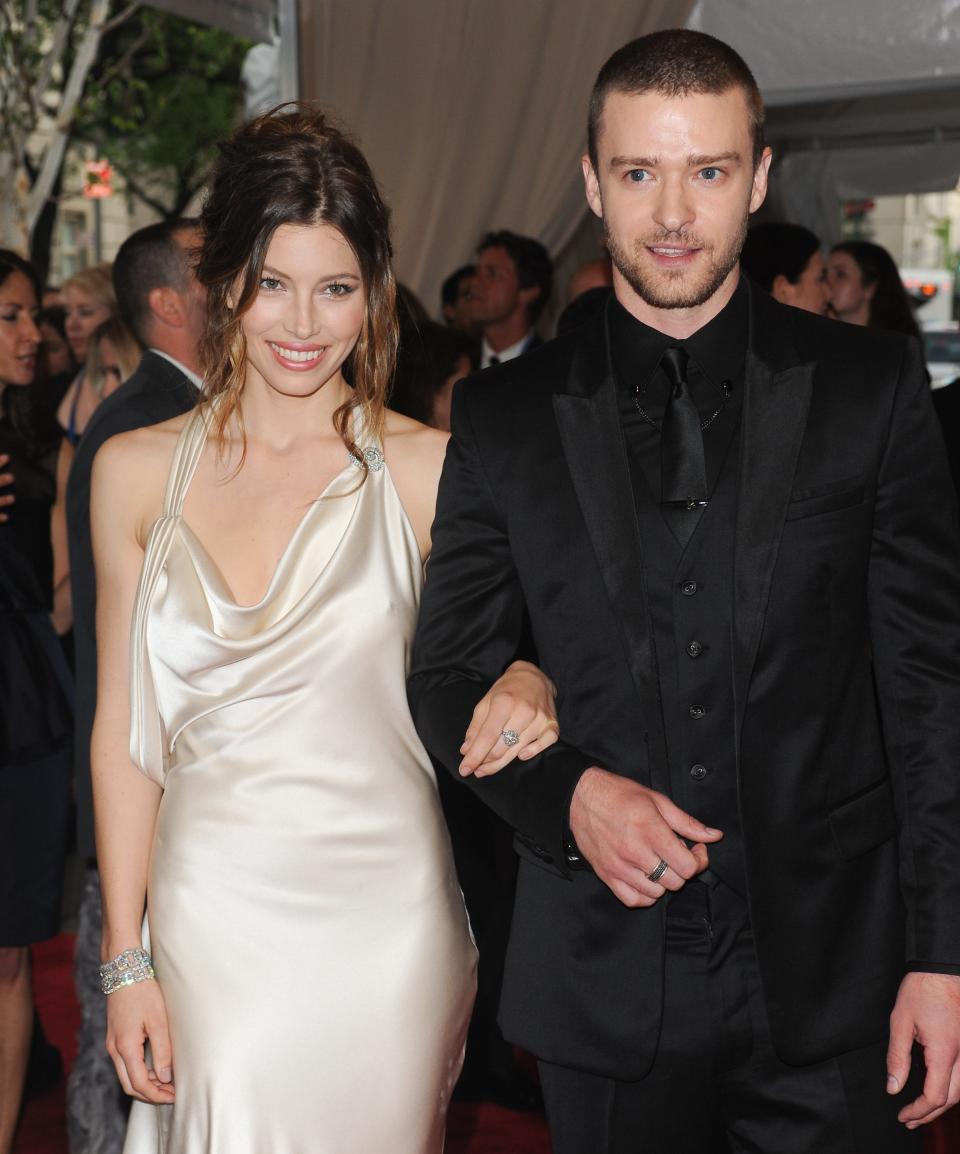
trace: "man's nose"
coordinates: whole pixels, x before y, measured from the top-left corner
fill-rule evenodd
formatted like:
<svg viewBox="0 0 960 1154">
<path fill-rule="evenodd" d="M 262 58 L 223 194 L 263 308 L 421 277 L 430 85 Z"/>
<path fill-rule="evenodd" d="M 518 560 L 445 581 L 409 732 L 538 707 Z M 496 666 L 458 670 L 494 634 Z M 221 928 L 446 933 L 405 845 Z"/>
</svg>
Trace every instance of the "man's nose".
<svg viewBox="0 0 960 1154">
<path fill-rule="evenodd" d="M 685 181 L 666 179 L 661 187 L 655 207 L 654 219 L 660 227 L 669 232 L 678 232 L 693 222 L 695 215 L 689 189 Z"/>
</svg>

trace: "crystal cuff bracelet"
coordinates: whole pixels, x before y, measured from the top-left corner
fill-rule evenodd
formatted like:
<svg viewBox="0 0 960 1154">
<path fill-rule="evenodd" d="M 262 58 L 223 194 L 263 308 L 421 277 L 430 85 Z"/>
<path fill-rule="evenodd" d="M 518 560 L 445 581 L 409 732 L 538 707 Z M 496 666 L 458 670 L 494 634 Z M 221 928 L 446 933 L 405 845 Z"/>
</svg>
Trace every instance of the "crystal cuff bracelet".
<svg viewBox="0 0 960 1154">
<path fill-rule="evenodd" d="M 151 956 L 147 951 L 138 948 L 125 950 L 112 960 L 99 967 L 100 984 L 103 994 L 108 995 L 124 987 L 143 981 L 155 979 L 155 973 Z"/>
</svg>

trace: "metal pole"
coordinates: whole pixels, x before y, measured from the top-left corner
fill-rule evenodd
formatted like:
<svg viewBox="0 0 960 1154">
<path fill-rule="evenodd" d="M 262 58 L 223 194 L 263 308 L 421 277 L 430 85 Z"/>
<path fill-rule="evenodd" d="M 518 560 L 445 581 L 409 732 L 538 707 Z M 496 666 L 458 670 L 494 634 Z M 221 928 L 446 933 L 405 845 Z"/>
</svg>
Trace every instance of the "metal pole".
<svg viewBox="0 0 960 1154">
<path fill-rule="evenodd" d="M 278 27 L 280 40 L 280 95 L 282 101 L 299 100 L 301 92 L 300 71 L 300 45 L 298 0 L 277 0 Z"/>
</svg>

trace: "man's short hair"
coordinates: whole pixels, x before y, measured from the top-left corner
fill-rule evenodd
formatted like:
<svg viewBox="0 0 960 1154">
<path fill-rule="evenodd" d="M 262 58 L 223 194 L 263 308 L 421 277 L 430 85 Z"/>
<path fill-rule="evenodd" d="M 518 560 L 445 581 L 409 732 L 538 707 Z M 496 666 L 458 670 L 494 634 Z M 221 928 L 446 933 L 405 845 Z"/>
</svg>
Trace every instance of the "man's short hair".
<svg viewBox="0 0 960 1154">
<path fill-rule="evenodd" d="M 754 76 L 740 55 L 727 44 L 705 33 L 688 29 L 670 29 L 652 33 L 629 42 L 612 55 L 601 68 L 591 94 L 588 121 L 588 153 L 595 172 L 598 167 L 598 140 L 604 106 L 608 95 L 614 92 L 635 96 L 653 92 L 672 98 L 679 98 L 694 94 L 721 95 L 737 87 L 743 91 L 750 119 L 754 167 L 758 164 L 764 149 L 764 110 L 762 98 Z"/>
<path fill-rule="evenodd" d="M 170 288 L 182 293 L 188 289 L 190 270 L 187 257 L 177 239 L 181 232 L 198 229 L 198 221 L 191 218 L 180 218 L 149 225 L 131 234 L 118 250 L 113 267 L 113 279 L 120 315 L 144 347 L 149 345 L 151 313 L 148 294 L 155 288 Z"/>
<path fill-rule="evenodd" d="M 819 238 L 811 231 L 803 226 L 790 222 L 771 222 L 756 224 L 748 233 L 741 255 L 741 266 L 748 276 L 767 292 L 772 292 L 774 281 L 782 274 L 792 285 L 797 283 L 813 256 L 820 248 Z"/>
<path fill-rule="evenodd" d="M 553 263 L 545 247 L 537 240 L 519 235 L 506 229 L 487 233 L 476 248 L 478 254 L 488 249 L 498 247 L 505 249 L 516 267 L 520 289 L 527 289 L 535 287 L 540 289 L 539 295 L 527 305 L 531 325 L 535 322 L 547 304 L 552 290 L 553 278 Z"/>
<path fill-rule="evenodd" d="M 475 267 L 472 263 L 462 266 L 449 275 L 443 282 L 441 288 L 441 303 L 443 307 L 456 305 L 459 297 L 460 284 L 464 279 L 473 277 L 475 273 Z"/>
</svg>

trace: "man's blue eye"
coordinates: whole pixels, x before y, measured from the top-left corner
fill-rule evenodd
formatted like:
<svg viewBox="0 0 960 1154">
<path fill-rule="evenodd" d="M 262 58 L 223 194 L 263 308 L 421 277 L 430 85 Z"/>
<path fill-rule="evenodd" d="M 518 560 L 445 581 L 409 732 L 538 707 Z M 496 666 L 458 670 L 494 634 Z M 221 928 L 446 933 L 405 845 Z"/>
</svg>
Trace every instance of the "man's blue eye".
<svg viewBox="0 0 960 1154">
<path fill-rule="evenodd" d="M 647 175 L 646 170 L 631 170 L 628 174 L 628 179 L 635 183 L 642 183 Z"/>
<path fill-rule="evenodd" d="M 708 181 L 716 180 L 720 175 L 720 170 L 713 167 L 709 167 L 702 170 L 701 175 Z"/>
</svg>

